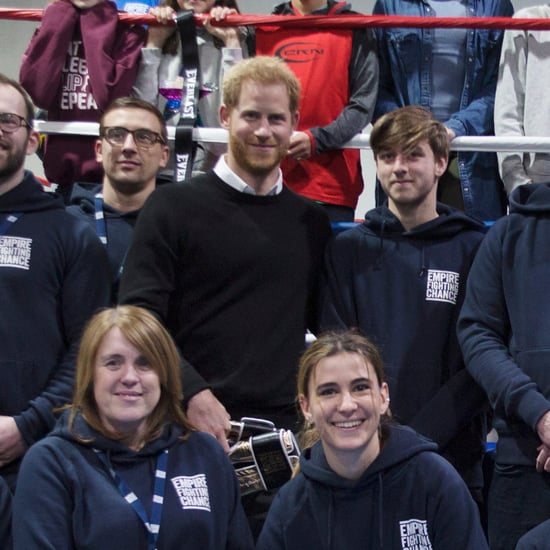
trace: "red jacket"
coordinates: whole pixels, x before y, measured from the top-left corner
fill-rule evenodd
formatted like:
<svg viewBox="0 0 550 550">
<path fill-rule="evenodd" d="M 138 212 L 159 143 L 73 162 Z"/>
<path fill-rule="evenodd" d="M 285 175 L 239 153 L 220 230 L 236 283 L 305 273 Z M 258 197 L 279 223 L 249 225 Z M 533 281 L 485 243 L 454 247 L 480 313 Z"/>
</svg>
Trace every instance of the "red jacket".
<svg viewBox="0 0 550 550">
<path fill-rule="evenodd" d="M 339 116 L 350 100 L 349 68 L 352 57 L 353 34 L 351 30 L 308 30 L 261 27 L 256 29 L 256 55 L 274 55 L 283 58 L 301 82 L 300 119 L 298 129 L 309 134 L 312 145 L 312 156 L 308 160 L 297 162 L 288 157 L 282 163 L 285 184 L 300 194 L 318 201 L 355 208 L 357 200 L 363 188 L 359 151 L 351 149 L 333 149 L 322 152 L 316 151 L 315 140 L 309 129 L 327 127 Z M 337 11 L 342 6 L 337 3 L 327 14 Z"/>
<path fill-rule="evenodd" d="M 113 99 L 129 95 L 137 74 L 138 62 L 146 31 L 140 26 L 131 26 L 119 23 L 115 4 L 107 0 L 88 9 L 80 10 L 67 0 L 58 0 L 46 6 L 41 24 L 36 31 L 24 55 L 20 71 L 20 81 L 31 96 L 37 106 L 48 111 L 48 120 L 98 122 L 104 109 Z M 47 137 L 44 160 L 45 174 L 49 181 L 64 185 L 79 181 L 99 182 L 102 178 L 102 168 L 95 160 L 94 137 L 54 135 Z"/>
</svg>

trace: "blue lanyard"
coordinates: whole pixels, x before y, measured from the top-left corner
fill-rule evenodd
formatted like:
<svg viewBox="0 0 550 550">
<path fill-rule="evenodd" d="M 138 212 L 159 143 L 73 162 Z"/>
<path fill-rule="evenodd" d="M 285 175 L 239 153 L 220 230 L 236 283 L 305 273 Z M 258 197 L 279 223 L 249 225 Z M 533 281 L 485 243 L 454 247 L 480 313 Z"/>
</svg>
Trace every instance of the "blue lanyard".
<svg viewBox="0 0 550 550">
<path fill-rule="evenodd" d="M 127 485 L 114 470 L 108 461 L 104 453 L 100 450 L 94 449 L 94 450 L 109 472 L 120 494 L 131 506 L 143 523 L 148 533 L 148 546 L 149 550 L 155 550 L 157 540 L 159 531 L 164 498 L 166 478 L 166 470 L 168 455 L 168 448 L 159 454 L 157 458 L 155 473 L 154 493 L 153 495 L 150 521 L 143 505 L 136 495 Z"/>
<path fill-rule="evenodd" d="M 103 204 L 103 197 L 102 193 L 97 193 L 94 197 L 95 212 L 96 232 L 100 240 L 105 247 L 107 247 L 108 241 Z M 123 273 L 124 263 L 127 254 L 127 250 L 120 265 L 114 283 L 115 287 L 117 286 Z"/>
<path fill-rule="evenodd" d="M 107 237 L 106 226 L 104 217 L 103 202 L 103 197 L 102 193 L 97 193 L 94 198 L 95 210 L 96 231 L 98 236 L 103 244 L 107 246 Z"/>
<path fill-rule="evenodd" d="M 4 235 L 9 229 L 23 214 L 24 213 L 18 212 L 17 213 L 9 214 L 0 224 L 0 236 Z"/>
</svg>

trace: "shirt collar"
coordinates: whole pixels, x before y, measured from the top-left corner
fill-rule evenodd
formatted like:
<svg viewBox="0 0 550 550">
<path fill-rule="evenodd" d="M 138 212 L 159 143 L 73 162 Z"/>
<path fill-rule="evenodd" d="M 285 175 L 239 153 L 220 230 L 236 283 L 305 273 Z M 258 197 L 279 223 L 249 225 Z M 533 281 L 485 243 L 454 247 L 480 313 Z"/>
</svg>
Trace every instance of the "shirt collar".
<svg viewBox="0 0 550 550">
<path fill-rule="evenodd" d="M 253 195 L 257 194 L 254 188 L 250 186 L 234 172 L 230 169 L 225 160 L 225 155 L 222 155 L 215 166 L 214 171 L 219 178 L 232 188 L 240 192 Z M 282 172 L 279 168 L 277 181 L 274 186 L 265 196 L 272 196 L 277 195 L 281 192 L 283 188 Z"/>
</svg>

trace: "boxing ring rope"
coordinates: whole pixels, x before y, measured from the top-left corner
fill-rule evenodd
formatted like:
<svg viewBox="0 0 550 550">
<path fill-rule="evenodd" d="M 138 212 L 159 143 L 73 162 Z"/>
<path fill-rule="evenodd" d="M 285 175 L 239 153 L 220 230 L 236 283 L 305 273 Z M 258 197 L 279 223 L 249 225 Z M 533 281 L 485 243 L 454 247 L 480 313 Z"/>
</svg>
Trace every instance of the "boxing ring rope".
<svg viewBox="0 0 550 550">
<path fill-rule="evenodd" d="M 516 137 L 468 136 L 454 138 L 451 143 L 451 150 L 458 151 L 477 151 L 550 152 L 550 137 Z M 99 123 L 71 122 L 51 122 L 39 120 L 35 120 L 34 126 L 40 133 L 49 134 L 62 134 L 92 136 L 99 136 Z M 198 141 L 220 143 L 227 143 L 228 135 L 226 129 L 214 128 L 193 128 L 193 140 Z M 368 133 L 362 133 L 357 135 L 344 145 L 343 148 L 370 149 Z M 175 127 L 168 126 L 168 138 L 173 142 L 175 134 Z"/>
<path fill-rule="evenodd" d="M 550 30 L 550 19 L 498 17 L 434 17 L 362 15 L 358 14 L 330 16 L 297 16 L 249 15 L 241 14 L 228 16 L 224 21 L 212 21 L 212 26 L 275 26 L 289 28 L 314 28 L 349 29 L 369 27 L 450 28 L 508 29 L 525 30 Z M 27 21 L 41 21 L 43 9 L 35 9 L 0 8 L 0 19 L 5 19 Z M 150 15 L 134 15 L 120 12 L 119 19 L 123 22 L 130 24 L 158 25 L 156 18 Z M 195 21 L 200 25 L 209 16 L 202 14 L 195 14 Z"/>
</svg>

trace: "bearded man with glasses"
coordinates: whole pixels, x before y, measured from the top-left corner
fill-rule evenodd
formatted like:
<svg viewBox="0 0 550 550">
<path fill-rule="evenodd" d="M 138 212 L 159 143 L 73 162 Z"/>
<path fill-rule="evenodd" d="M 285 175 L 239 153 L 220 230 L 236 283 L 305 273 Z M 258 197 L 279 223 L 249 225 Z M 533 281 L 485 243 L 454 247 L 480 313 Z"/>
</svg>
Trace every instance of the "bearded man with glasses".
<svg viewBox="0 0 550 550">
<path fill-rule="evenodd" d="M 107 250 L 111 266 L 112 300 L 115 304 L 118 285 L 127 251 L 131 242 L 134 226 L 141 207 L 156 186 L 156 176 L 159 169 L 165 167 L 169 158 L 166 125 L 161 113 L 151 104 L 138 98 L 125 97 L 114 100 L 107 108 L 100 121 L 100 136 L 95 145 L 96 160 L 101 163 L 104 171 L 102 184 L 75 184 L 68 211 L 78 217 L 87 221 L 95 231 Z"/>
<path fill-rule="evenodd" d="M 0 302 L 2 309 L 0 325 L 0 473 L 13 491 L 21 458 L 28 447 L 46 435 L 55 423 L 54 411 L 72 398 L 74 360 L 79 337 L 87 320 L 97 308 L 107 306 L 109 286 L 107 256 L 93 231 L 84 223 L 67 214 L 61 197 L 45 192 L 31 172 L 25 170 L 25 157 L 34 153 L 38 147 L 39 135 L 33 128 L 34 105 L 20 83 L 0 74 Z"/>
</svg>

